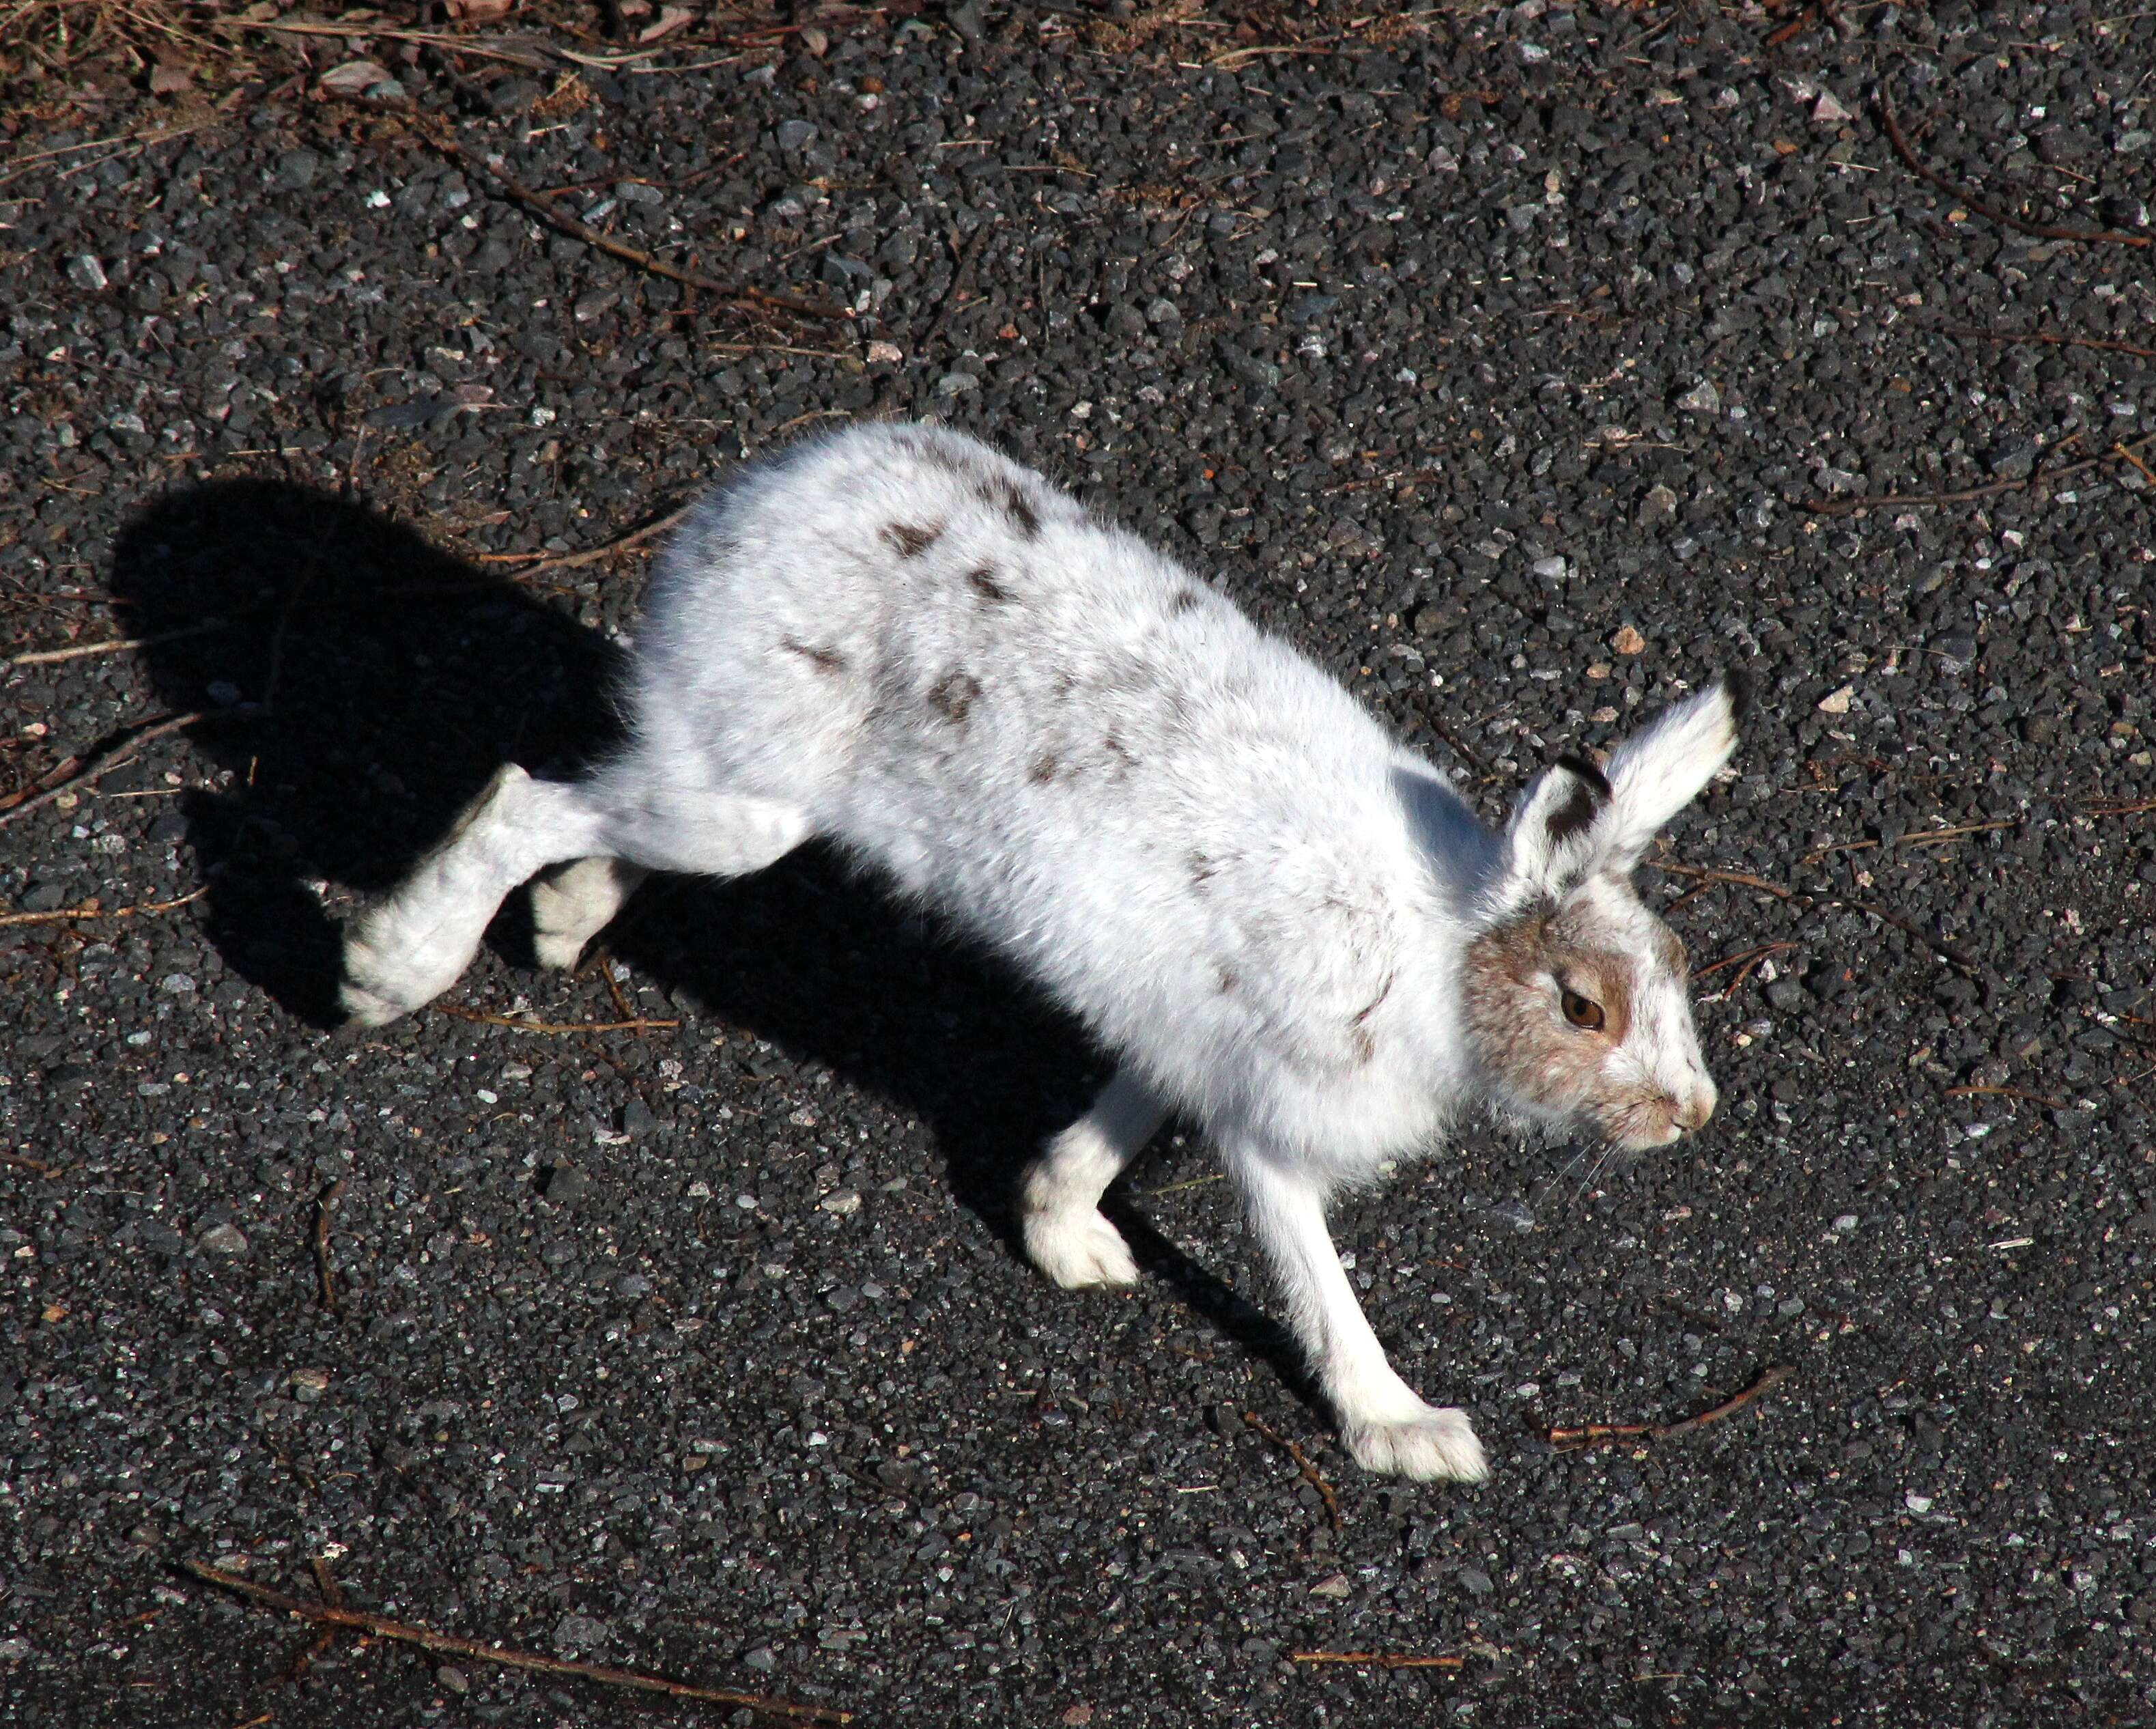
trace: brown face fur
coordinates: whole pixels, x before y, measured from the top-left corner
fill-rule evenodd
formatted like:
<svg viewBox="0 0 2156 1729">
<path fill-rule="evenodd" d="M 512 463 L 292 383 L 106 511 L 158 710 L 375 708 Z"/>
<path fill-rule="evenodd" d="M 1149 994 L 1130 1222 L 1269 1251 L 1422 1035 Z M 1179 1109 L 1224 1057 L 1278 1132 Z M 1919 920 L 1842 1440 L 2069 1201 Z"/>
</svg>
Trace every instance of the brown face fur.
<svg viewBox="0 0 2156 1729">
<path fill-rule="evenodd" d="M 1634 959 L 1594 942 L 1588 909 L 1576 903 L 1531 908 L 1479 935 L 1469 949 L 1463 977 L 1467 1029 L 1482 1061 L 1508 1093 L 1549 1111 L 1588 1114 L 1612 1138 L 1628 1143 L 1666 1139 L 1674 1103 L 1663 1095 L 1613 1086 L 1604 1070 L 1605 1060 L 1623 1046 L 1632 1021 L 1639 979 Z M 1594 1030 L 1568 1024 L 1561 1008 L 1563 991 L 1573 991 L 1601 1006 L 1604 1024 Z M 1657 921 L 1654 933 L 1658 960 L 1683 976 L 1684 954 L 1676 937 Z"/>
</svg>

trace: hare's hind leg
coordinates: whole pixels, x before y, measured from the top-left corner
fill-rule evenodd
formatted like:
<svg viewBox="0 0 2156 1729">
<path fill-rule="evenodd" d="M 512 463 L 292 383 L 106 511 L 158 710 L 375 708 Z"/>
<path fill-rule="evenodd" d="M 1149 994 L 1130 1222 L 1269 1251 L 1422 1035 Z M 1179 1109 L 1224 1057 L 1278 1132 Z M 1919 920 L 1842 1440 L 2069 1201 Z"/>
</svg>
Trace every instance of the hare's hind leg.
<svg viewBox="0 0 2156 1729">
<path fill-rule="evenodd" d="M 613 918 L 622 904 L 649 873 L 644 867 L 615 857 L 588 857 L 555 867 L 532 881 L 530 893 L 535 955 L 542 966 L 565 970 L 574 966 L 587 944 Z"/>
<path fill-rule="evenodd" d="M 592 797 L 608 811 L 605 831 L 608 854 L 578 858 L 546 872 L 530 890 L 536 955 L 542 965 L 561 969 L 573 965 L 588 940 L 611 920 L 624 901 L 654 869 L 726 877 L 749 873 L 777 862 L 808 836 L 808 823 L 800 809 L 783 802 L 728 791 L 666 790 L 664 777 L 640 761 L 601 771 L 591 784 Z"/>
<path fill-rule="evenodd" d="M 359 919 L 346 946 L 341 1003 L 352 1021 L 377 1026 L 425 1004 L 454 981 L 474 956 L 487 924 L 507 893 L 541 870 L 575 860 L 567 886 L 554 883 L 540 923 L 566 946 L 571 927 L 589 920 L 575 946 L 605 922 L 642 872 L 653 869 L 732 876 L 761 869 L 793 849 L 809 832 L 805 813 L 781 801 L 707 789 L 679 791 L 615 773 L 576 782 L 536 781 L 520 768 L 507 764 L 403 885 Z"/>
<path fill-rule="evenodd" d="M 423 1006 L 453 983 L 473 959 L 486 925 L 507 893 L 536 872 L 551 864 L 601 851 L 604 816 L 577 785 L 534 780 L 521 767 L 506 764 L 396 891 L 360 917 L 346 944 L 341 1002 L 352 1021 L 377 1026 Z"/>
<path fill-rule="evenodd" d="M 1127 1069 L 1119 1070 L 1085 1117 L 1055 1137 L 1024 1176 L 1020 1190 L 1021 1224 L 1028 1255 L 1043 1273 L 1065 1288 L 1133 1284 L 1138 1271 L 1122 1234 L 1097 1209 L 1103 1191 L 1157 1132 L 1168 1113 L 1156 1096 Z"/>
</svg>

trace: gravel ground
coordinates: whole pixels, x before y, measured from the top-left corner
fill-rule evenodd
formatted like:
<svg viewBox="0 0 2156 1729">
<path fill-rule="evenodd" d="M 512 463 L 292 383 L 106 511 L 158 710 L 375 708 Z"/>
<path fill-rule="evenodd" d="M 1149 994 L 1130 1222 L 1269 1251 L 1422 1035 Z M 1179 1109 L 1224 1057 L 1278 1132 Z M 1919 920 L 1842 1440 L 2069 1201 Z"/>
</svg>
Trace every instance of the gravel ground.
<svg viewBox="0 0 2156 1729">
<path fill-rule="evenodd" d="M 2150 625 L 2156 486 L 2111 447 L 2156 430 L 2148 198 L 2156 196 L 2156 19 L 2085 5 L 1620 12 L 1547 5 L 1378 22 L 1289 4 L 1127 13 L 971 0 L 944 14 L 825 9 L 791 30 L 706 8 L 633 62 L 586 7 L 528 8 L 504 58 L 306 35 L 18 75 L 0 109 L 0 617 L 11 653 L 147 636 L 148 647 L 12 666 L 0 737 L 0 1243 L 10 1278 L 0 1399 L 0 1711 L 26 1725 L 578 1725 L 726 1714 L 347 1638 L 288 1681 L 310 1631 L 177 1572 L 195 1559 L 311 1598 L 320 1557 L 355 1608 L 527 1649 L 853 1709 L 869 1725 L 2147 1723 L 2156 1706 L 2150 1297 L 2156 1251 Z M 875 412 L 937 415 L 997 439 L 1194 562 L 1458 774 L 1493 817 L 1533 767 L 1746 658 L 1761 691 L 1739 763 L 1645 876 L 1704 970 L 1698 1013 L 1725 1109 L 1697 1142 L 1621 1166 L 1479 1134 L 1337 1217 L 1373 1320 L 1412 1381 L 1474 1412 L 1496 1469 L 1479 1489 L 1393 1485 L 1357 1474 L 1307 1399 L 1204 1149 L 1171 1135 L 1132 1174 L 1122 1204 L 1152 1276 L 1128 1295 L 1067 1297 L 1014 1255 L 1004 1185 L 1028 1145 L 1080 1105 L 1102 1063 L 1022 987 L 811 854 L 751 882 L 654 885 L 574 978 L 531 971 L 516 921 L 437 1011 L 358 1041 L 325 1032 L 338 919 L 406 865 L 500 760 L 557 761 L 604 737 L 608 665 L 634 621 L 641 550 L 523 574 L 507 555 L 598 548 L 801 428 Z M 860 316 L 852 324 L 739 311 L 539 224 L 431 127 L 631 247 Z M 1551 1425 L 1678 1420 L 1781 1366 L 1794 1373 L 1753 1407 L 1690 1435 L 1566 1453 Z M 93 785 L 29 800 L 146 723 L 190 715 Z M 1456 1671 L 1294 1663 L 1301 1649 L 1457 1656 Z M 1879 121 L 1883 86 L 1916 153 L 1973 198 L 1912 173 Z M 1985 497 L 1829 514 L 1808 504 L 1979 488 Z M 1245 1412 L 1303 1450 L 1328 1502 Z"/>
</svg>

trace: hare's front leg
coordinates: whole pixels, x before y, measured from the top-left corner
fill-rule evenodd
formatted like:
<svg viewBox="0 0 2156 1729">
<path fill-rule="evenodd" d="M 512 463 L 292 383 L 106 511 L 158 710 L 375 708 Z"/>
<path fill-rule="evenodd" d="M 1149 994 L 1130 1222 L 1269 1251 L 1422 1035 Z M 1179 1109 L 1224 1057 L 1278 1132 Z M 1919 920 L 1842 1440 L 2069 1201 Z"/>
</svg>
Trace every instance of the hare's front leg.
<svg viewBox="0 0 2156 1729">
<path fill-rule="evenodd" d="M 1122 1234 L 1097 1209 L 1103 1191 L 1158 1130 L 1168 1112 L 1152 1092 L 1126 1069 L 1118 1071 L 1086 1116 L 1054 1138 L 1023 1178 L 1020 1192 L 1021 1226 L 1029 1257 L 1045 1275 L 1067 1289 L 1135 1284 L 1138 1271 Z"/>
<path fill-rule="evenodd" d="M 1357 1462 L 1368 1470 L 1424 1479 L 1481 1480 L 1488 1474 L 1483 1449 L 1465 1412 L 1426 1404 L 1392 1369 L 1360 1306 L 1327 1232 L 1322 1188 L 1286 1160 L 1257 1147 L 1230 1149 L 1229 1166 L 1243 1190 L 1253 1225 L 1290 1309 L 1291 1324 L 1335 1412 L 1343 1440 Z"/>
</svg>

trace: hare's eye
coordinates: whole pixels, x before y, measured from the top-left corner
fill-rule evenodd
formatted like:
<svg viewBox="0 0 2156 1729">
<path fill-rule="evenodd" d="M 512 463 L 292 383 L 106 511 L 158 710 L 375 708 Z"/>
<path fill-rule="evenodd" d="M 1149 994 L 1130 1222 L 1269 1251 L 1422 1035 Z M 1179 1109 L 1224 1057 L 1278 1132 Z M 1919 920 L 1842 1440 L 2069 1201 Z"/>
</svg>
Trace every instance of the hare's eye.
<svg viewBox="0 0 2156 1729">
<path fill-rule="evenodd" d="M 1561 989 L 1562 1008 L 1566 1019 L 1573 1026 L 1588 1030 L 1600 1030 L 1605 1025 L 1604 1011 L 1599 1004 L 1569 989 Z"/>
</svg>

